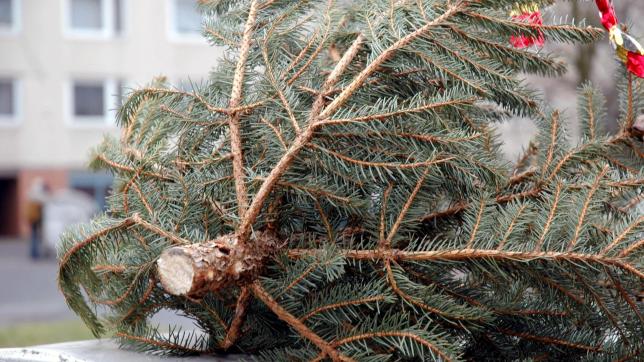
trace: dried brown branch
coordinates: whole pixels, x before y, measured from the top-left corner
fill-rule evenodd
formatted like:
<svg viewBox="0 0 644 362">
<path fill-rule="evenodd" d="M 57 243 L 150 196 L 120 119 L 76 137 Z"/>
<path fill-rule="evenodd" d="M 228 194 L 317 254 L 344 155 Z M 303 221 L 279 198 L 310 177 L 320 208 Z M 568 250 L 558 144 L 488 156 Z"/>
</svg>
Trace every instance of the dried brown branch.
<svg viewBox="0 0 644 362">
<path fill-rule="evenodd" d="M 521 206 L 517 212 L 513 217 L 510 224 L 507 229 L 502 240 L 498 243 L 497 250 L 501 250 L 503 249 L 515 226 L 518 220 L 523 212 L 527 207 L 526 203 L 525 205 L 521 205 Z"/>
<path fill-rule="evenodd" d="M 565 288 L 555 281 L 541 274 L 538 275 L 538 276 L 533 273 L 530 273 L 534 276 L 536 276 L 546 284 L 552 288 L 553 288 L 560 292 L 570 299 L 578 304 L 582 305 L 586 304 L 585 300 L 581 296 L 576 294 L 572 291 Z"/>
<path fill-rule="evenodd" d="M 389 249 L 390 247 L 386 245 L 386 215 L 389 199 L 390 194 L 394 186 L 394 184 L 390 182 L 384 192 L 382 197 L 380 214 L 379 231 L 379 247 Z"/>
<path fill-rule="evenodd" d="M 134 131 L 134 127 L 136 123 L 133 121 L 138 117 L 140 113 L 144 108 L 144 106 L 147 102 L 147 96 L 144 96 L 143 99 L 137 107 L 130 115 L 127 121 L 127 126 L 123 130 L 121 134 L 121 144 L 125 145 L 129 144 L 131 140 L 131 137 Z"/>
<path fill-rule="evenodd" d="M 69 249 L 67 251 L 60 259 L 59 266 L 59 274 L 65 267 L 70 258 L 80 250 L 104 236 L 109 234 L 114 231 L 126 228 L 134 224 L 135 222 L 132 218 L 128 218 L 115 225 L 105 228 L 94 233 L 83 240 L 84 241 L 79 242 Z"/>
<path fill-rule="evenodd" d="M 589 118 L 588 123 L 590 135 L 589 134 L 590 139 L 594 140 L 596 138 L 595 119 L 595 114 L 593 110 L 593 94 L 594 93 L 590 92 L 587 94 L 586 101 L 586 113 L 588 114 Z"/>
<path fill-rule="evenodd" d="M 330 24 L 325 24 L 325 31 L 316 48 L 309 57 L 309 58 L 305 63 L 292 77 L 287 80 L 287 84 L 290 86 L 310 67 L 321 52 L 324 48 L 329 34 Z M 303 51 L 298 55 L 303 57 L 310 46 L 311 45 L 307 45 Z M 330 9 L 328 6 L 324 13 L 328 16 Z M 316 37 L 312 37 L 311 41 L 312 43 Z M 302 59 L 297 60 L 297 56 L 296 58 L 298 64 Z M 293 68 L 295 67 L 296 63 L 293 63 Z M 331 5 L 330 1 L 327 5 Z M 288 72 L 283 73 L 286 75 Z"/>
<path fill-rule="evenodd" d="M 452 69 L 438 62 L 434 59 L 419 51 L 416 51 L 413 53 L 424 61 L 431 64 L 442 72 L 448 75 L 452 78 L 462 83 L 475 90 L 477 94 L 482 95 L 488 94 L 488 91 L 476 83 L 464 77 L 460 74 Z"/>
<path fill-rule="evenodd" d="M 640 204 L 644 199 L 644 194 L 639 194 L 629 200 L 625 205 L 619 208 L 619 211 L 626 213 L 632 208 L 633 208 Z"/>
<path fill-rule="evenodd" d="M 428 167 L 437 164 L 446 162 L 455 158 L 455 157 L 440 158 L 421 162 L 402 163 L 382 162 L 373 162 L 356 159 L 314 144 L 309 147 L 318 149 L 344 161 L 362 166 L 369 167 L 389 168 L 392 169 L 411 169 Z"/>
<path fill-rule="evenodd" d="M 513 185 L 519 184 L 523 182 L 536 174 L 537 170 L 536 168 L 532 168 L 512 176 L 509 180 L 508 185 L 512 186 Z"/>
<path fill-rule="evenodd" d="M 426 177 L 429 172 L 429 167 L 427 167 L 419 178 L 415 186 L 410 195 L 403 206 L 394 224 L 391 228 L 387 237 L 385 241 L 384 246 L 388 248 L 390 247 L 394 237 L 397 233 L 414 201 L 424 182 Z"/>
<path fill-rule="evenodd" d="M 120 322 L 122 322 L 129 318 L 134 312 L 148 300 L 154 290 L 155 284 L 155 280 L 151 277 L 148 282 L 148 286 L 142 295 L 139 299 L 137 303 L 133 304 L 131 308 L 120 318 Z"/>
<path fill-rule="evenodd" d="M 165 105 L 160 105 L 159 110 L 170 114 L 180 119 L 182 122 L 204 127 L 210 127 L 226 125 L 229 123 L 223 119 L 211 120 L 198 120 L 192 119 L 190 115 L 171 108 Z"/>
<path fill-rule="evenodd" d="M 477 133 L 470 136 L 449 138 L 428 134 L 419 134 L 400 132 L 389 132 L 385 131 L 379 132 L 366 131 L 361 133 L 322 133 L 315 136 L 321 138 L 328 138 L 332 139 L 345 138 L 369 139 L 371 140 L 375 137 L 389 136 L 400 139 L 401 138 L 405 138 L 412 139 L 417 141 L 434 143 L 445 144 L 460 143 L 469 141 L 480 138 L 482 134 Z"/>
<path fill-rule="evenodd" d="M 168 95 L 178 95 L 188 97 L 194 99 L 198 103 L 202 105 L 211 112 L 227 115 L 238 113 L 243 113 L 260 105 L 260 103 L 248 105 L 235 105 L 234 107 L 224 108 L 214 106 L 205 100 L 204 98 L 197 94 L 179 90 L 163 88 L 159 88 L 145 87 L 136 92 L 138 93 Z"/>
<path fill-rule="evenodd" d="M 590 346 L 582 344 L 570 342 L 565 340 L 549 337 L 533 335 L 533 334 L 512 331 L 507 329 L 498 329 L 498 331 L 504 334 L 521 338 L 523 339 L 535 341 L 540 343 L 556 345 L 571 348 L 578 349 L 595 352 L 600 352 L 602 348 L 595 346 Z"/>
<path fill-rule="evenodd" d="M 171 178 L 155 172 L 144 171 L 140 171 L 132 167 L 118 163 L 109 159 L 103 154 L 100 154 L 95 157 L 109 166 L 117 170 L 123 171 L 135 174 L 139 173 L 139 174 L 151 177 L 157 178 L 157 179 L 169 181 Z"/>
<path fill-rule="evenodd" d="M 469 205 L 469 203 L 462 201 L 457 201 L 454 205 L 447 208 L 443 210 L 434 212 L 426 215 L 422 217 L 422 221 L 428 222 L 432 220 L 455 215 L 466 209 Z"/>
<path fill-rule="evenodd" d="M 642 324 L 644 324 L 644 318 L 640 312 L 640 308 L 637 304 L 637 302 L 633 300 L 629 294 L 623 287 L 618 278 L 613 275 L 608 268 L 604 267 L 606 273 L 612 281 L 612 284 L 619 293 L 622 298 L 629 306 L 631 308 Z"/>
<path fill-rule="evenodd" d="M 118 332 L 114 335 L 117 337 L 140 343 L 151 345 L 169 350 L 180 350 L 188 352 L 197 354 L 210 352 L 212 351 L 206 350 L 200 350 L 176 344 L 168 342 L 155 340 L 153 339 L 129 334 L 122 332 Z"/>
<path fill-rule="evenodd" d="M 411 339 L 420 344 L 421 344 L 430 350 L 439 357 L 442 361 L 449 362 L 453 361 L 449 354 L 439 348 L 425 339 L 422 338 L 417 335 L 410 332 L 400 331 L 389 331 L 385 332 L 375 332 L 356 335 L 332 342 L 334 347 L 338 347 L 342 345 L 362 340 L 386 337 L 402 337 Z"/>
<path fill-rule="evenodd" d="M 147 199 L 137 184 L 135 180 L 131 185 L 131 186 L 135 191 L 139 197 L 139 198 L 143 204 L 146 210 L 150 216 L 154 215 L 152 208 L 147 200 Z"/>
<path fill-rule="evenodd" d="M 326 119 L 331 117 L 362 85 L 368 78 L 373 73 L 384 63 L 388 60 L 399 50 L 405 47 L 418 38 L 424 35 L 432 28 L 443 23 L 458 12 L 462 10 L 463 4 L 459 2 L 457 5 L 453 5 L 447 9 L 444 13 L 428 23 L 400 39 L 383 51 L 361 72 L 353 80 L 325 109 L 320 115 L 318 119 Z"/>
<path fill-rule="evenodd" d="M 122 303 L 134 290 L 136 288 L 139 277 L 146 271 L 146 268 L 140 268 L 135 275 L 130 283 L 128 287 L 122 294 L 115 298 L 108 300 L 102 300 L 94 296 L 89 290 L 85 289 L 86 293 L 91 301 L 96 304 L 112 306 L 118 304 Z M 154 283 L 153 278 L 149 278 L 149 283 Z M 150 286 L 147 287 L 150 288 Z"/>
<path fill-rule="evenodd" d="M 570 251 L 573 249 L 577 242 L 584 224 L 585 218 L 591 203 L 593 200 L 593 196 L 599 187 L 601 179 L 607 174 L 610 166 L 606 165 L 599 174 L 598 174 L 592 187 L 589 191 L 587 195 L 582 208 L 580 214 L 575 230 L 574 234 L 572 238 L 568 244 L 567 250 Z"/>
<path fill-rule="evenodd" d="M 535 187 L 535 188 L 525 191 L 517 193 L 505 195 L 501 195 L 496 197 L 496 202 L 501 203 L 506 203 L 512 201 L 516 199 L 520 199 L 538 196 L 542 191 L 540 187 Z"/>
<path fill-rule="evenodd" d="M 251 228 L 260 211 L 279 179 L 288 168 L 299 153 L 312 139 L 317 128 L 323 122 L 333 115 L 362 85 L 372 73 L 376 70 L 397 51 L 423 35 L 432 28 L 442 23 L 462 9 L 464 4 L 460 3 L 447 9 L 443 14 L 427 24 L 397 41 L 378 56 L 360 73 L 353 80 L 329 105 L 325 106 L 325 99 L 323 95 L 334 86 L 356 55 L 364 37 L 359 35 L 343 56 L 325 81 L 322 91 L 313 104 L 307 128 L 294 140 L 289 149 L 275 166 L 265 181 L 260 187 L 248 210 L 244 215 L 238 229 L 238 235 L 243 240 L 247 238 Z"/>
<path fill-rule="evenodd" d="M 634 107 L 634 93 L 633 86 L 634 80 L 632 74 L 628 71 L 627 78 L 627 111 L 625 116 L 626 118 L 623 123 L 622 132 L 628 132 L 632 127 L 635 120 Z"/>
<path fill-rule="evenodd" d="M 557 209 L 560 201 L 560 196 L 562 189 L 562 183 L 557 183 L 554 195 L 553 196 L 553 204 L 550 208 L 549 214 L 540 237 L 535 246 L 534 251 L 540 251 L 543 244 L 545 240 L 546 236 L 549 231 L 556 214 Z"/>
<path fill-rule="evenodd" d="M 238 212 L 240 217 L 243 217 L 248 207 L 247 192 L 245 182 L 246 175 L 245 174 L 243 160 L 243 148 L 239 122 L 240 122 L 240 113 L 236 112 L 231 114 L 229 121 L 230 134 L 231 140 L 231 148 L 233 156 L 233 172 L 238 205 Z M 229 106 L 231 108 L 235 108 L 241 103 L 246 65 L 252 39 L 252 34 L 257 15 L 258 5 L 258 1 L 254 0 L 251 4 L 244 30 L 238 60 L 235 71 Z M 241 243 L 246 242 L 245 238 L 240 238 Z"/>
<path fill-rule="evenodd" d="M 486 199 L 482 198 L 479 206 L 474 226 L 473 227 L 467 245 L 467 249 L 471 249 L 474 243 L 480 224 L 482 218 L 483 212 L 486 206 Z"/>
<path fill-rule="evenodd" d="M 140 167 L 125 185 L 121 191 L 123 195 L 123 209 L 125 213 L 125 214 L 129 214 L 129 189 L 135 181 L 138 176 L 139 176 L 142 170 Z"/>
<path fill-rule="evenodd" d="M 440 108 L 448 106 L 465 105 L 473 104 L 476 100 L 475 98 L 468 98 L 466 99 L 458 99 L 428 104 L 421 106 L 408 109 L 404 109 L 392 112 L 343 119 L 331 119 L 318 122 L 319 126 L 339 125 L 349 123 L 361 123 L 375 121 L 379 121 L 398 116 L 426 111 L 432 109 Z"/>
<path fill-rule="evenodd" d="M 607 307 L 604 301 L 600 295 L 596 292 L 594 286 L 589 285 L 584 277 L 583 277 L 578 273 L 577 268 L 573 266 L 573 271 L 577 278 L 577 281 L 584 286 L 587 291 L 593 298 L 596 302 L 598 307 L 602 310 L 602 314 L 606 316 L 621 336 L 626 345 L 630 345 L 629 340 L 627 336 L 621 327 L 613 313 Z"/>
<path fill-rule="evenodd" d="M 408 294 L 399 287 L 395 279 L 391 266 L 391 260 L 385 258 L 385 262 L 384 262 L 387 274 L 387 280 L 392 290 L 401 298 L 411 304 L 431 313 L 437 314 L 445 317 L 450 319 L 459 320 L 473 320 L 477 321 L 482 319 L 482 317 L 466 317 L 462 316 L 454 315 L 433 307 L 414 297 Z"/>
<path fill-rule="evenodd" d="M 180 167 L 191 166 L 201 166 L 201 167 L 214 164 L 226 160 L 233 159 L 233 153 L 228 153 L 217 157 L 213 157 L 197 161 L 187 161 L 178 159 L 174 162 Z"/>
<path fill-rule="evenodd" d="M 283 135 L 281 131 L 275 126 L 264 118 L 265 117 L 260 117 L 260 121 L 268 126 L 275 134 L 278 140 L 282 146 L 284 150 L 285 150 L 289 149 L 283 137 Z"/>
<path fill-rule="evenodd" d="M 386 300 L 384 296 L 374 296 L 372 297 L 367 297 L 353 300 L 349 300 L 322 306 L 315 309 L 300 317 L 300 321 L 304 322 L 318 314 L 322 313 L 326 311 L 340 308 L 353 305 L 358 305 L 372 303 Z"/>
<path fill-rule="evenodd" d="M 315 345 L 324 353 L 329 356 L 335 361 L 352 361 L 354 360 L 343 355 L 339 352 L 326 341 L 312 331 L 301 321 L 286 310 L 276 301 L 272 298 L 268 292 L 264 290 L 260 284 L 257 281 L 250 285 L 250 288 L 255 296 L 265 304 L 279 318 L 285 322 L 301 335 L 302 337 L 307 339 Z"/>
<path fill-rule="evenodd" d="M 142 219 L 139 214 L 134 214 L 131 218 L 134 223 L 150 231 L 171 241 L 175 245 L 189 244 L 192 242 L 179 236 L 162 229 L 161 228 Z"/>
<path fill-rule="evenodd" d="M 325 212 L 322 207 L 322 206 L 316 196 L 313 199 L 316 211 L 317 211 L 319 215 L 321 220 L 323 223 L 326 230 L 328 240 L 331 242 L 334 240 L 334 234 L 333 229 Z"/>
<path fill-rule="evenodd" d="M 191 299 L 196 302 L 205 309 L 222 328 L 224 331 L 228 332 L 229 327 L 228 327 L 223 319 L 218 312 L 209 307 L 207 304 L 202 302 L 202 300 L 197 300 Z"/>
<path fill-rule="evenodd" d="M 624 229 L 622 233 L 615 238 L 600 252 L 600 255 L 604 255 L 615 247 L 625 239 L 627 235 L 631 232 L 631 230 L 637 227 L 644 222 L 644 216 L 640 216 L 636 221 Z"/>
<path fill-rule="evenodd" d="M 294 114 L 293 110 L 284 93 L 277 81 L 273 73 L 273 70 L 269 59 L 267 47 L 269 45 L 264 44 L 262 51 L 266 68 L 266 75 L 273 87 L 285 111 L 286 111 L 292 126 L 296 135 L 302 132 L 301 131 L 300 126 Z"/>
<path fill-rule="evenodd" d="M 221 41 L 227 45 L 233 48 L 237 48 L 239 44 L 232 40 L 222 35 L 221 33 L 217 32 L 211 28 L 206 28 L 206 32 L 215 38 L 219 39 Z"/>
<path fill-rule="evenodd" d="M 547 151 L 546 158 L 542 166 L 541 174 L 545 175 L 546 171 L 549 168 L 554 156 L 554 152 L 557 145 L 558 144 L 557 139 L 558 132 L 560 127 L 559 120 L 559 114 L 556 110 L 551 117 L 551 127 L 550 140 Z"/>
<path fill-rule="evenodd" d="M 626 257 L 636 250 L 638 250 L 644 247 L 644 239 L 640 239 L 640 240 L 630 246 L 631 247 L 626 248 L 619 253 L 618 257 L 622 258 Z"/>
<path fill-rule="evenodd" d="M 470 249 L 448 250 L 422 251 L 414 252 L 395 249 L 389 250 L 358 250 L 348 249 L 339 251 L 342 256 L 346 258 L 360 260 L 382 260 L 389 259 L 397 261 L 455 261 L 473 259 L 484 259 L 514 261 L 548 260 L 578 262 L 589 262 L 618 267 L 644 280 L 644 273 L 636 268 L 622 257 L 608 257 L 600 255 L 569 252 L 534 252 L 504 251 L 485 249 Z M 291 258 L 298 258 L 315 255 L 325 251 L 317 249 L 291 249 L 286 254 Z"/>
<path fill-rule="evenodd" d="M 515 172 L 524 169 L 530 165 L 532 159 L 538 151 L 538 148 L 532 140 L 523 154 L 518 160 L 514 168 Z"/>
<path fill-rule="evenodd" d="M 247 307 L 250 300 L 251 295 L 250 290 L 246 287 L 242 287 L 238 298 L 236 304 L 235 310 L 235 314 L 230 326 L 227 330 L 226 336 L 225 336 L 220 345 L 222 349 L 226 350 L 230 348 L 236 341 L 240 335 L 240 330 L 243 324 L 245 317 Z"/>
<path fill-rule="evenodd" d="M 325 99 L 321 93 L 316 99 L 313 105 L 307 128 L 297 136 L 291 145 L 261 185 L 247 212 L 243 216 L 238 230 L 238 234 L 241 239 L 246 239 L 255 220 L 259 214 L 264 203 L 283 174 L 288 169 L 299 153 L 310 141 L 313 137 L 316 127 L 316 120 L 324 105 Z M 362 41 L 361 35 L 347 51 L 324 83 L 323 90 L 333 87 L 342 73 L 346 69 L 357 53 L 357 50 Z"/>
<path fill-rule="evenodd" d="M 325 190 L 313 188 L 284 181 L 280 181 L 276 183 L 281 186 L 298 190 L 308 193 L 337 201 L 344 203 L 350 203 L 351 201 L 349 198 L 337 195 Z M 256 177 L 255 180 L 260 181 L 264 181 L 267 179 L 263 177 Z"/>
<path fill-rule="evenodd" d="M 320 266 L 317 262 L 313 262 L 312 264 L 307 267 L 304 271 L 290 282 L 285 288 L 281 290 L 277 296 L 276 295 L 275 299 L 280 299 L 283 295 L 287 293 L 293 288 L 296 286 L 303 280 L 312 272 L 317 268 Z"/>
<path fill-rule="evenodd" d="M 118 273 L 122 273 L 126 271 L 127 270 L 127 266 L 123 265 L 112 265 L 98 264 L 91 268 L 95 272 L 103 272 Z"/>
<path fill-rule="evenodd" d="M 289 65 L 285 71 L 283 73 L 282 79 L 303 60 L 306 55 L 306 54 L 311 47 L 315 41 L 318 35 L 318 31 L 317 28 L 313 34 L 311 34 L 311 35 L 309 40 L 308 40 L 306 45 L 302 48 L 298 54 Z"/>
</svg>

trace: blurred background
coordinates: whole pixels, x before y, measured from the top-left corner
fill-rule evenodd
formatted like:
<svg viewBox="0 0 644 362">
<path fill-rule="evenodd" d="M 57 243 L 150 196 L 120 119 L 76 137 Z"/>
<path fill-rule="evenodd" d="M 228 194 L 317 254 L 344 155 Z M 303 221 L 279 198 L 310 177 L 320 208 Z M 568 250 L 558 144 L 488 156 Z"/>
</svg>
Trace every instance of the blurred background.
<svg viewBox="0 0 644 362">
<path fill-rule="evenodd" d="M 90 338 L 89 332 L 67 308 L 57 288 L 55 250 L 58 236 L 70 224 L 86 221 L 104 208 L 112 179 L 109 173 L 91 172 L 86 167 L 91 149 L 107 134 L 119 137 L 113 121 L 115 111 L 129 89 L 143 86 L 157 76 L 164 76 L 177 87 L 189 89 L 190 83 L 202 80 L 222 53 L 220 49 L 210 47 L 200 35 L 201 16 L 196 9 L 196 0 L 0 0 L 0 347 L 12 347 Z M 551 44 L 535 51 L 556 52 L 569 63 L 569 71 L 560 79 L 529 77 L 528 82 L 567 117 L 573 138 L 578 134 L 574 121 L 576 114 L 576 87 L 590 79 L 604 91 L 609 102 L 609 118 L 616 118 L 615 72 L 618 67 L 607 39 L 587 46 L 566 46 Z M 544 10 L 544 20 L 548 23 L 586 19 L 587 25 L 600 26 L 594 1 L 567 1 Z M 517 119 L 497 125 L 506 145 L 504 150 L 508 159 L 515 159 L 536 131 L 530 120 Z M 644 18 L 644 0 L 614 0 L 619 20 L 627 23 Z M 644 34 L 644 24 L 632 23 L 631 34 L 637 36 Z M 160 316 L 161 323 L 175 317 L 169 314 Z"/>
</svg>

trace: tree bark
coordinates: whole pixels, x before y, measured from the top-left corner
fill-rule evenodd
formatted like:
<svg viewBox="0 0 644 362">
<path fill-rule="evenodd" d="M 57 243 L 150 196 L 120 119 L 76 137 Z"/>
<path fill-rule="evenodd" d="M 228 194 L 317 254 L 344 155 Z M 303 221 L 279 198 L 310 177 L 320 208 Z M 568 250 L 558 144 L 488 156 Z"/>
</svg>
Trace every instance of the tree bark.
<svg viewBox="0 0 644 362">
<path fill-rule="evenodd" d="M 169 293 L 173 295 L 184 295 L 194 298 L 200 298 L 209 292 L 218 290 L 233 285 L 245 285 L 256 279 L 264 264 L 265 259 L 275 252 L 278 244 L 277 239 L 267 233 L 257 233 L 251 243 L 240 243 L 234 234 L 224 235 L 210 242 L 172 247 L 163 252 L 157 262 L 157 273 L 162 286 Z"/>
</svg>

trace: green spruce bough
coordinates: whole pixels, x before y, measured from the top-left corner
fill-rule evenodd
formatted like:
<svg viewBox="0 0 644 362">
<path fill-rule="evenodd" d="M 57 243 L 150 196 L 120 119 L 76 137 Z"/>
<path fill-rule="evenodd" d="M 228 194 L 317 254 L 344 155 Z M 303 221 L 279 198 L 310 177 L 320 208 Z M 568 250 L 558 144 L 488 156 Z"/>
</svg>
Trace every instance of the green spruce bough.
<svg viewBox="0 0 644 362">
<path fill-rule="evenodd" d="M 95 151 L 93 167 L 110 169 L 117 177 L 106 214 L 65 235 L 60 252 L 60 287 L 69 305 L 98 336 L 111 332 L 126 346 L 157 353 L 247 353 L 262 361 L 541 360 L 625 360 L 638 358 L 644 338 L 642 300 L 644 216 L 637 209 L 642 196 L 642 143 L 630 129 L 644 107 L 642 82 L 623 74 L 619 133 L 606 134 L 603 98 L 589 86 L 582 88 L 579 103 L 584 138 L 572 146 L 559 113 L 549 109 L 517 77 L 518 71 L 556 77 L 565 71 L 563 64 L 546 54 L 512 48 L 507 41 L 511 34 L 543 32 L 548 42 L 593 42 L 602 36 L 598 29 L 568 25 L 530 25 L 510 19 L 507 14 L 515 0 L 352 1 L 348 5 L 322 1 L 199 1 L 208 17 L 203 35 L 226 51 L 207 81 L 188 92 L 168 87 L 161 81 L 132 93 L 118 113 L 121 139 L 108 139 Z M 493 124 L 516 114 L 533 118 L 540 132 L 517 164 L 504 163 Z M 148 319 L 161 309 L 175 310 L 195 320 L 200 331 L 158 330 Z"/>
</svg>

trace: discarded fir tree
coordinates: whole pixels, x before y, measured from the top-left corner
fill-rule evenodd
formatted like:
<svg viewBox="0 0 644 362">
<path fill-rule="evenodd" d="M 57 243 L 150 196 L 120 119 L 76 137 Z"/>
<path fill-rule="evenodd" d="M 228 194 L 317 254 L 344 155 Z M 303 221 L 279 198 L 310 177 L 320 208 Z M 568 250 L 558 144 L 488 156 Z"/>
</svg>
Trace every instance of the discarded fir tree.
<svg viewBox="0 0 644 362">
<path fill-rule="evenodd" d="M 65 235 L 60 252 L 60 287 L 69 305 L 98 336 L 112 331 L 125 345 L 147 351 L 184 354 L 197 353 L 246 352 L 263 361 L 524 360 L 625 360 L 638 357 L 644 338 L 641 295 L 644 218 L 636 209 L 642 196 L 642 142 L 631 128 L 644 103 L 640 80 L 623 75 L 619 133 L 606 135 L 602 97 L 589 86 L 583 87 L 579 104 L 584 138 L 571 147 L 560 114 L 543 105 L 517 77 L 518 71 L 557 76 L 565 67 L 548 55 L 512 48 L 507 39 L 515 34 L 539 35 L 550 41 L 587 42 L 602 36 L 598 29 L 568 25 L 530 25 L 507 16 L 515 0 L 354 1 L 348 6 L 321 1 L 254 0 L 250 1 L 202 0 L 200 4 L 208 16 L 204 33 L 212 43 L 228 49 L 207 81 L 188 92 L 168 87 L 161 81 L 132 93 L 118 113 L 122 138 L 108 139 L 97 149 L 92 166 L 111 170 L 116 178 L 107 213 Z M 503 161 L 493 124 L 514 115 L 534 118 L 540 133 L 515 165 Z M 175 310 L 195 320 L 203 333 L 173 329 L 163 334 L 147 320 L 161 309 Z"/>
</svg>

